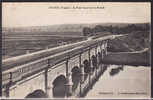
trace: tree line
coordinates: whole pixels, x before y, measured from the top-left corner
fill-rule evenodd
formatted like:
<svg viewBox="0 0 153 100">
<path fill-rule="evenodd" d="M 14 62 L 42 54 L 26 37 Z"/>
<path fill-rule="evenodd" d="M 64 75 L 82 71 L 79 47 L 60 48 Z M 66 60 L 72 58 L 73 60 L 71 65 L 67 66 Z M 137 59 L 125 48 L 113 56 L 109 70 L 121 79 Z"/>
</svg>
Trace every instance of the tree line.
<svg viewBox="0 0 153 100">
<path fill-rule="evenodd" d="M 108 26 L 96 25 L 94 28 L 86 27 L 83 28 L 83 35 L 86 36 L 92 36 L 99 32 L 109 32 L 113 34 L 128 34 L 134 31 L 149 31 L 150 30 L 150 26 L 149 23 L 144 24 L 140 25 L 136 24 L 128 24 L 128 25 L 124 27 L 120 27 L 116 25 L 117 26 L 111 26 L 113 25 Z"/>
</svg>

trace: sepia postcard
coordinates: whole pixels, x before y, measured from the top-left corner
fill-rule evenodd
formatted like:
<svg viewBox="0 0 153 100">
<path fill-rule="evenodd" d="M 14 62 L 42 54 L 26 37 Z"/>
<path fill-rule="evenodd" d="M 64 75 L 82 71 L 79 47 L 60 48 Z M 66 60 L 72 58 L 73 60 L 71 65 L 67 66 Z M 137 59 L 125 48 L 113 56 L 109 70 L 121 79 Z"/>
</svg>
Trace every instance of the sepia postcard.
<svg viewBox="0 0 153 100">
<path fill-rule="evenodd" d="M 104 2 L 89 2 L 79 3 L 81 2 L 72 3 L 64 2 L 66 3 L 34 2 L 19 2 L 3 2 L 2 5 L 2 98 L 6 99 L 7 98 L 21 99 L 26 98 L 69 98 L 112 99 L 118 99 L 122 98 L 131 99 L 138 99 L 142 98 L 147 99 L 151 98 L 151 51 L 150 47 L 151 41 L 151 3 L 149 2 Z"/>
</svg>

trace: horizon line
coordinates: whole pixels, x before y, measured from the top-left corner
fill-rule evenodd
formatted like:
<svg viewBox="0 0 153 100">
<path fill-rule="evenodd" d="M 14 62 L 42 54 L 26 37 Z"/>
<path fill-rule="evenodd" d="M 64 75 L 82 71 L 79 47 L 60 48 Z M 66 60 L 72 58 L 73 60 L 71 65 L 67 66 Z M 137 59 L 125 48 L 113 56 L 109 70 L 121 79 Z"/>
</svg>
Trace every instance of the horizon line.
<svg viewBox="0 0 153 100">
<path fill-rule="evenodd" d="M 42 26 L 48 26 L 61 25 L 77 25 L 81 24 L 79 25 L 88 24 L 88 25 L 95 24 L 146 24 L 146 23 L 150 24 L 152 22 L 134 22 L 136 23 L 132 22 L 107 22 L 109 23 L 105 22 L 101 22 L 103 23 L 73 23 L 59 24 L 47 25 L 33 26 L 35 25 L 31 26 L 17 26 L 9 27 L 11 26 L 7 27 L 2 25 L 2 28 L 20 28 L 33 27 L 42 27 L 40 26 L 44 27 Z"/>
</svg>

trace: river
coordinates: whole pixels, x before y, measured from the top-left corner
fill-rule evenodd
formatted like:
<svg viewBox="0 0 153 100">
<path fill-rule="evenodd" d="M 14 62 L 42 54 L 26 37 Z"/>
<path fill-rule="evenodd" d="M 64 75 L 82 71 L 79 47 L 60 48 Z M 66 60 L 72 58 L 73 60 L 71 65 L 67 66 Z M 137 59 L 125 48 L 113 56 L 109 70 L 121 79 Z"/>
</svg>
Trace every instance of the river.
<svg viewBox="0 0 153 100">
<path fill-rule="evenodd" d="M 151 94 L 151 67 L 147 67 L 141 66 L 137 67 L 131 66 L 124 66 L 122 71 L 121 69 L 116 75 L 111 76 L 110 73 L 113 67 L 114 69 L 118 67 L 117 65 L 110 65 L 107 70 L 99 79 L 95 84 L 91 90 L 87 93 L 86 98 L 138 98 L 149 98 Z"/>
</svg>

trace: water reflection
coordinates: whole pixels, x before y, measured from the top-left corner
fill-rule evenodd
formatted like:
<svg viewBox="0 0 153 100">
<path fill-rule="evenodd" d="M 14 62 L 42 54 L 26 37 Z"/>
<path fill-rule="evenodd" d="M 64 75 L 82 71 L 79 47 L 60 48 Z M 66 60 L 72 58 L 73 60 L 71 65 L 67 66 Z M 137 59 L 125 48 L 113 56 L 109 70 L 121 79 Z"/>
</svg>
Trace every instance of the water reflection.
<svg viewBox="0 0 153 100">
<path fill-rule="evenodd" d="M 87 94 L 85 97 L 86 98 L 135 98 L 137 97 L 142 98 L 146 98 L 150 97 L 151 93 L 150 91 L 151 87 L 150 81 L 151 77 L 151 67 L 141 66 L 136 67 L 134 66 L 130 66 L 124 65 L 123 67 L 116 65 L 109 65 L 107 68 L 107 69 L 104 74 L 100 76 L 99 81 L 97 81 L 93 87 Z M 112 71 L 112 69 L 118 69 L 114 75 L 113 78 L 110 74 Z M 122 93 L 132 93 L 134 94 L 120 94 Z M 135 93 L 141 93 L 141 95 L 136 94 Z M 143 93 L 145 94 L 142 94 Z"/>
</svg>

